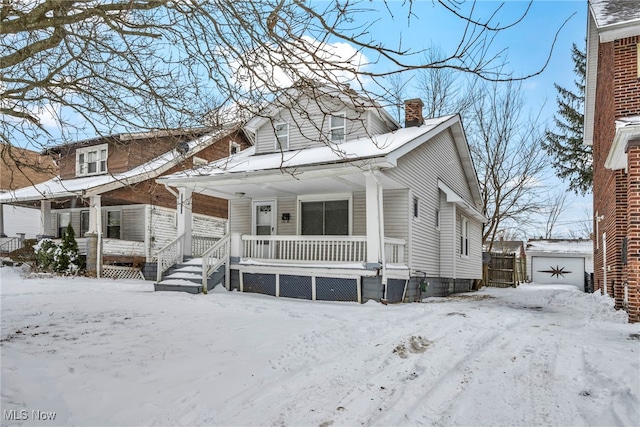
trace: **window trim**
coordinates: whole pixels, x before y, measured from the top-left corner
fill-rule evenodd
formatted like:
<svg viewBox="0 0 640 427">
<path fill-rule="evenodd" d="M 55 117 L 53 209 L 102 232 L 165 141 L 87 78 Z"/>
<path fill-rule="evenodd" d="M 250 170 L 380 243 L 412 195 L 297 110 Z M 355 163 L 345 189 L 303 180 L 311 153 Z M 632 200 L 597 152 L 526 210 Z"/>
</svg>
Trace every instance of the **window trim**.
<svg viewBox="0 0 640 427">
<path fill-rule="evenodd" d="M 108 156 L 109 154 L 108 143 L 106 143 L 88 147 L 76 148 L 76 176 L 80 177 L 87 176 L 91 176 L 104 174 L 108 172 Z M 96 172 L 89 172 L 89 164 L 93 163 L 95 162 L 89 162 L 89 153 L 96 153 Z M 100 156 L 104 150 L 104 159 Z"/>
<path fill-rule="evenodd" d="M 238 143 L 234 141 L 229 141 L 229 156 L 231 156 L 235 154 L 238 154 L 241 150 L 241 145 Z"/>
<path fill-rule="evenodd" d="M 461 257 L 469 257 L 469 236 L 470 232 L 469 221 L 466 217 L 462 216 L 461 215 L 460 244 L 459 253 Z"/>
<path fill-rule="evenodd" d="M 80 220 L 79 228 L 80 230 L 80 236 L 77 237 L 85 237 L 85 234 L 88 233 L 91 227 L 90 212 L 90 210 L 84 209 L 82 210 L 81 210 L 79 214 Z M 86 230 L 84 233 L 82 228 L 83 224 L 83 217 L 84 215 L 88 215 L 87 219 Z"/>
<path fill-rule="evenodd" d="M 58 212 L 57 216 L 57 220 L 56 235 L 59 239 L 64 237 L 64 228 L 66 231 L 67 225 L 71 224 L 73 228 L 72 220 L 72 216 L 70 211 L 65 211 L 67 212 Z M 63 217 L 67 219 L 66 224 L 62 226 L 62 219 Z"/>
<path fill-rule="evenodd" d="M 329 117 L 329 138 L 330 142 L 335 143 L 341 143 L 346 142 L 346 129 L 347 119 L 346 121 L 347 115 L 345 110 L 340 112 L 332 113 Z M 343 135 L 342 140 L 333 140 L 333 131 L 338 129 L 342 129 Z M 344 120 L 342 126 L 335 126 L 334 128 L 332 121 L 334 117 L 340 117 Z"/>
<path fill-rule="evenodd" d="M 276 151 L 288 151 L 290 146 L 290 137 L 289 124 L 285 121 L 280 121 L 273 124 L 275 140 L 274 141 L 274 147 Z M 279 135 L 278 132 L 278 126 L 282 126 L 282 125 L 286 126 L 286 135 Z M 284 138 L 286 136 L 286 147 L 283 147 L 280 141 L 280 138 Z"/>
<path fill-rule="evenodd" d="M 122 240 L 122 230 L 123 226 L 122 211 L 121 209 L 108 209 L 110 210 L 105 210 L 104 233 L 105 238 L 110 238 L 115 239 Z M 117 212 L 119 215 L 119 223 L 118 227 L 119 227 L 118 237 L 108 237 L 109 221 L 109 213 L 111 213 L 112 212 Z"/>
<path fill-rule="evenodd" d="M 417 195 L 412 195 L 411 202 L 411 215 L 413 220 L 415 221 L 419 221 L 420 219 L 420 199 Z"/>
<path fill-rule="evenodd" d="M 328 194 L 301 195 L 297 196 L 296 205 L 297 212 L 296 215 L 296 233 L 298 236 L 302 236 L 302 203 L 307 202 L 343 201 L 348 200 L 348 237 L 353 235 L 353 193 L 330 193 Z"/>
</svg>

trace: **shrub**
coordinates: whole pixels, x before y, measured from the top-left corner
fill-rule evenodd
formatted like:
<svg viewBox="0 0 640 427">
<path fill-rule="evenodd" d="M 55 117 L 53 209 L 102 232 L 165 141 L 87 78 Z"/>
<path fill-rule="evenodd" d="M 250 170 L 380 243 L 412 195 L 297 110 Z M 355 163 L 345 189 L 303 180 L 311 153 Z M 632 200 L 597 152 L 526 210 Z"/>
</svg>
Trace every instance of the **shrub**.
<svg viewBox="0 0 640 427">
<path fill-rule="evenodd" d="M 65 231 L 60 245 L 49 239 L 42 239 L 34 248 L 36 252 L 37 266 L 41 271 L 53 272 L 68 275 L 74 275 L 79 273 L 84 268 L 82 260 L 78 253 L 78 246 L 75 237 L 74 229 L 69 224 Z"/>
</svg>

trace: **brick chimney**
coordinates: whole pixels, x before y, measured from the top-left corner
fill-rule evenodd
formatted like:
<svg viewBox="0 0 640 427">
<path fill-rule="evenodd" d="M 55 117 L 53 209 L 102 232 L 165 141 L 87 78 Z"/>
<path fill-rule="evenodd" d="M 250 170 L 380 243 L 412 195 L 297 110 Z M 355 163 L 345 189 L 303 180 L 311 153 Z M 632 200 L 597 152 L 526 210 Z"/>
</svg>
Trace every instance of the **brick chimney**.
<svg viewBox="0 0 640 427">
<path fill-rule="evenodd" d="M 422 113 L 423 103 L 421 99 L 415 98 L 416 99 L 405 100 L 405 127 L 416 127 L 420 126 L 424 123 L 424 119 Z"/>
</svg>

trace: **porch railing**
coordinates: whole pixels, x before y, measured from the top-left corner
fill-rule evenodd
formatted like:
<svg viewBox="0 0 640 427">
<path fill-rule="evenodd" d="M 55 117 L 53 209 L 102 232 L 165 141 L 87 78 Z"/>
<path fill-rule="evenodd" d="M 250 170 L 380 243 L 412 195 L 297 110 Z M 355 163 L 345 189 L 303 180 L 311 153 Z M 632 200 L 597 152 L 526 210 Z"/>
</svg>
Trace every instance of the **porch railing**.
<svg viewBox="0 0 640 427">
<path fill-rule="evenodd" d="M 229 235 L 227 235 L 217 241 L 214 245 L 210 247 L 201 255 L 202 261 L 202 292 L 206 294 L 207 292 L 207 282 L 210 275 L 223 264 L 226 264 L 227 268 L 225 275 L 225 280 L 228 280 L 229 276 L 229 264 L 228 260 L 230 251 L 230 239 Z"/>
<path fill-rule="evenodd" d="M 384 245 L 385 255 L 385 259 L 387 263 L 393 263 L 404 264 L 405 241 L 403 239 L 385 238 Z"/>
<path fill-rule="evenodd" d="M 22 239 L 18 237 L 13 237 L 15 238 L 10 238 L 9 240 L 3 241 L 1 242 L 0 247 L 0 253 L 9 253 L 21 248 L 23 245 L 23 239 Z"/>
<path fill-rule="evenodd" d="M 192 256 L 196 257 L 200 257 L 215 244 L 220 240 L 220 237 L 215 237 L 192 235 Z"/>
<path fill-rule="evenodd" d="M 177 263 L 183 261 L 183 253 L 182 248 L 183 246 L 184 234 L 182 234 L 159 250 L 157 253 L 157 279 L 158 283 L 162 280 L 162 276 L 164 272 Z"/>
<path fill-rule="evenodd" d="M 243 257 L 247 258 L 266 259 L 289 261 L 336 262 L 353 263 L 365 263 L 367 254 L 366 236 L 305 236 L 289 235 L 267 236 L 243 235 Z M 405 240 L 385 238 L 385 251 L 386 261 L 390 263 L 404 263 Z"/>
</svg>

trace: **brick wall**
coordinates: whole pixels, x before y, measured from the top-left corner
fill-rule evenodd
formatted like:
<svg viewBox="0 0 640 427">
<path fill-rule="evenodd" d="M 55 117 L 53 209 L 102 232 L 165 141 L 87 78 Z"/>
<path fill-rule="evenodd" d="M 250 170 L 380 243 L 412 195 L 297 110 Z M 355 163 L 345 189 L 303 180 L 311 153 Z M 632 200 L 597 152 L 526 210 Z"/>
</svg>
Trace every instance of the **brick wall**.
<svg viewBox="0 0 640 427">
<path fill-rule="evenodd" d="M 628 194 L 627 213 L 628 223 L 627 236 L 628 240 L 627 253 L 627 263 L 624 267 L 625 271 L 625 275 L 624 279 L 628 287 L 628 303 L 629 321 L 634 322 L 640 322 L 640 141 L 629 144 L 628 154 Z"/>
<path fill-rule="evenodd" d="M 176 199 L 163 185 L 156 183 L 155 178 L 103 194 L 103 204 L 124 202 L 133 203 L 142 203 L 174 209 L 176 208 Z M 249 147 L 249 143 L 239 131 L 222 138 L 196 154 L 197 157 L 210 161 L 216 160 L 228 156 L 229 152 L 229 141 L 237 142 L 244 149 Z M 228 200 L 193 193 L 193 212 L 223 218 L 228 218 Z M 162 175 L 166 175 L 193 168 L 193 157 L 188 157 Z"/>
<path fill-rule="evenodd" d="M 606 246 L 607 250 L 606 263 L 607 291 L 615 300 L 616 308 L 623 308 L 625 285 L 629 294 L 629 315 L 631 321 L 640 321 L 639 315 L 640 305 L 638 290 L 638 277 L 640 269 L 637 258 L 633 260 L 633 253 L 638 254 L 640 242 L 639 206 L 640 200 L 637 171 L 630 167 L 628 175 L 625 170 L 612 171 L 605 168 L 604 163 L 609 153 L 615 134 L 615 120 L 625 117 L 640 115 L 640 80 L 637 76 L 637 45 L 640 41 L 640 37 L 633 37 L 604 43 L 599 46 L 595 111 L 593 150 L 594 160 L 594 212 L 603 218 L 594 228 L 598 233 L 594 247 L 594 288 L 604 290 L 604 266 L 602 236 L 606 231 Z M 622 246 L 625 236 L 628 240 L 629 261 L 625 266 L 622 261 Z"/>
</svg>

